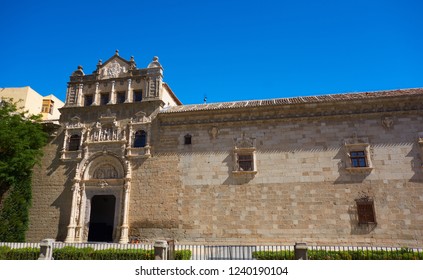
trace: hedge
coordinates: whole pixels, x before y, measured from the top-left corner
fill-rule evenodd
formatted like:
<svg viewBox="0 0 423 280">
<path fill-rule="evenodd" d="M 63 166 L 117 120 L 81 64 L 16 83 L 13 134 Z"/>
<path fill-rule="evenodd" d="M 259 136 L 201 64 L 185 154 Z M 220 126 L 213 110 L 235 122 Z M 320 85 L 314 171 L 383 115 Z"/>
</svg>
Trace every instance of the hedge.
<svg viewBox="0 0 423 280">
<path fill-rule="evenodd" d="M 423 252 L 415 252 L 411 249 L 405 248 L 400 249 L 392 251 L 388 250 L 362 250 L 340 251 L 312 250 L 308 250 L 308 259 L 311 260 L 423 260 Z M 271 252 L 267 251 L 257 251 L 253 252 L 253 258 L 260 260 L 295 260 L 294 251 L 283 250 L 281 251 L 275 251 Z"/>
<path fill-rule="evenodd" d="M 82 248 L 78 248 L 70 246 L 67 246 L 62 248 L 53 250 L 53 259 L 56 260 L 154 260 L 154 250 L 124 249 L 115 249 L 95 250 L 91 247 Z M 0 260 L 38 260 L 40 253 L 40 248 L 30 248 L 12 249 L 6 246 L 2 246 L 0 249 Z M 175 260 L 189 260 L 192 254 L 190 250 L 177 250 L 175 253 Z"/>
</svg>

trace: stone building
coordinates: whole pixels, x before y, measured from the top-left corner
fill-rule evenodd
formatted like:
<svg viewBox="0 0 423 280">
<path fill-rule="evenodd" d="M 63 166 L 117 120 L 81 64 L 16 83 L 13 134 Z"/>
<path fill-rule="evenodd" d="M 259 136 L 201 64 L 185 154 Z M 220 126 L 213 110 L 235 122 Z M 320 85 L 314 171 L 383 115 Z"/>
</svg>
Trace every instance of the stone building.
<svg viewBox="0 0 423 280">
<path fill-rule="evenodd" d="M 34 242 L 48 237 L 67 242 L 100 241 L 126 243 L 135 240 L 151 240 L 159 238 L 171 238 L 181 242 L 240 244 L 291 244 L 295 243 L 400 246 L 423 247 L 423 172 L 422 168 L 423 126 L 423 89 L 414 89 L 329 95 L 193 105 L 183 105 L 163 80 L 163 69 L 156 56 L 146 69 L 137 68 L 134 58 L 125 61 L 117 52 L 108 61 L 98 63 L 95 72 L 87 75 L 80 66 L 71 76 L 68 85 L 66 104 L 61 110 L 61 128 L 46 147 L 42 164 L 36 168 L 33 183 L 33 202 L 27 239 Z"/>
</svg>

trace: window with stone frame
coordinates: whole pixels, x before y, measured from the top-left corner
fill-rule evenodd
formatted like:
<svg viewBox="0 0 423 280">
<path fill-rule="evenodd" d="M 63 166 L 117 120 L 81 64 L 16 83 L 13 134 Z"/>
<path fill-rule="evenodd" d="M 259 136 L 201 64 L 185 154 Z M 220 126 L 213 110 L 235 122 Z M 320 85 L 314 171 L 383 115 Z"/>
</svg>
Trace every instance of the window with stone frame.
<svg viewBox="0 0 423 280">
<path fill-rule="evenodd" d="M 143 130 L 137 130 L 134 136 L 133 146 L 134 148 L 138 148 L 145 147 L 147 142 L 147 133 Z"/>
<path fill-rule="evenodd" d="M 100 96 L 100 105 L 105 105 L 109 103 L 110 99 L 110 94 L 108 93 L 102 93 Z"/>
<path fill-rule="evenodd" d="M 74 134 L 69 137 L 68 151 L 78 151 L 80 147 L 81 137 L 81 136 L 77 134 Z"/>
<path fill-rule="evenodd" d="M 244 131 L 241 138 L 235 138 L 234 141 L 235 146 L 234 149 L 234 163 L 233 174 L 257 174 L 256 153 L 255 142 L 255 138 L 247 137 Z"/>
<path fill-rule="evenodd" d="M 345 162 L 345 167 L 348 172 L 371 172 L 373 169 L 371 158 L 371 151 L 369 142 L 367 138 L 359 138 L 355 136 L 355 137 L 345 140 L 345 148 L 346 154 L 345 152 L 347 158 Z"/>
<path fill-rule="evenodd" d="M 133 93 L 133 101 L 136 102 L 141 102 L 142 100 L 142 90 L 134 90 Z"/>
<path fill-rule="evenodd" d="M 126 98 L 125 92 L 117 92 L 116 99 L 116 103 L 119 104 L 124 103 Z"/>
<path fill-rule="evenodd" d="M 84 106 L 91 106 L 93 103 L 93 95 L 89 94 L 90 95 L 85 95 L 84 98 Z"/>
<path fill-rule="evenodd" d="M 373 200 L 366 197 L 366 198 L 357 199 L 356 201 L 358 224 L 364 225 L 365 224 L 376 224 L 376 218 L 374 206 L 374 202 Z"/>
</svg>

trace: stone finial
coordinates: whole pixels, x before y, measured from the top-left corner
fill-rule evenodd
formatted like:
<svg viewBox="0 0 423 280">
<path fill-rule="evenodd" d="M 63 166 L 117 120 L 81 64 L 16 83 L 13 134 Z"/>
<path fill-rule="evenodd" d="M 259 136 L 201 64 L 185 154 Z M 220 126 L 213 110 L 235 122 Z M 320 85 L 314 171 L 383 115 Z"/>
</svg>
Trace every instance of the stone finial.
<svg viewBox="0 0 423 280">
<path fill-rule="evenodd" d="M 78 67 L 78 70 L 83 70 L 83 67 L 80 65 L 78 65 L 77 69 Z"/>
<path fill-rule="evenodd" d="M 97 65 L 97 66 L 101 66 L 102 64 L 102 59 L 99 59 Z"/>
<path fill-rule="evenodd" d="M 119 56 L 119 50 L 117 48 L 115 51 L 115 55 L 118 56 Z"/>
<path fill-rule="evenodd" d="M 158 60 L 160 59 L 156 56 L 154 56 L 152 61 L 148 66 L 147 68 L 161 67 L 161 65 Z"/>
<path fill-rule="evenodd" d="M 134 56 L 131 56 L 130 59 L 131 62 L 134 62 Z"/>
</svg>

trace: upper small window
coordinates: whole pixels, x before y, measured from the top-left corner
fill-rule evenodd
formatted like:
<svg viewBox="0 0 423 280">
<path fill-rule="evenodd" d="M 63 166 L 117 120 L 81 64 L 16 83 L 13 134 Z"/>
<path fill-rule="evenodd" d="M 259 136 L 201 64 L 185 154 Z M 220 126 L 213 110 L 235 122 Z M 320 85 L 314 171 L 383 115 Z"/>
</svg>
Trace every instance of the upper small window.
<svg viewBox="0 0 423 280">
<path fill-rule="evenodd" d="M 100 104 L 101 105 L 105 105 L 109 103 L 109 93 L 103 93 L 102 95 L 101 93 L 100 99 L 101 97 Z"/>
<path fill-rule="evenodd" d="M 367 173 L 371 172 L 373 169 L 371 158 L 371 150 L 369 140 L 364 137 L 360 138 L 356 137 L 345 139 L 345 156 L 346 154 L 345 163 L 346 171 L 350 172 Z"/>
<path fill-rule="evenodd" d="M 87 106 L 91 106 L 93 102 L 93 95 L 85 95 L 85 104 L 83 105 Z"/>
<path fill-rule="evenodd" d="M 136 90 L 138 91 L 134 91 L 133 94 L 133 100 L 134 102 L 138 102 L 142 101 L 142 91 L 140 90 Z"/>
<path fill-rule="evenodd" d="M 254 161 L 253 154 L 237 154 L 238 158 L 237 163 L 238 167 L 238 171 L 253 171 L 254 169 Z"/>
<path fill-rule="evenodd" d="M 136 148 L 145 147 L 146 145 L 147 135 L 145 131 L 144 130 L 140 130 L 136 132 L 134 138 L 133 147 Z"/>
<path fill-rule="evenodd" d="M 351 167 L 367 167 L 366 156 L 366 155 L 365 151 L 351 151 L 350 153 Z"/>
<path fill-rule="evenodd" d="M 42 113 L 46 113 L 53 114 L 54 105 L 54 101 L 49 99 L 44 99 L 42 105 Z"/>
<path fill-rule="evenodd" d="M 125 92 L 118 92 L 117 95 L 116 99 L 117 97 L 116 103 L 124 103 L 125 101 Z"/>
<path fill-rule="evenodd" d="M 74 134 L 69 138 L 69 142 L 68 151 L 75 151 L 79 150 L 80 146 L 80 142 L 81 138 L 80 135 Z"/>
<path fill-rule="evenodd" d="M 192 143 L 192 136 L 189 134 L 188 134 L 184 136 L 184 144 L 187 145 L 191 145 Z"/>
</svg>

